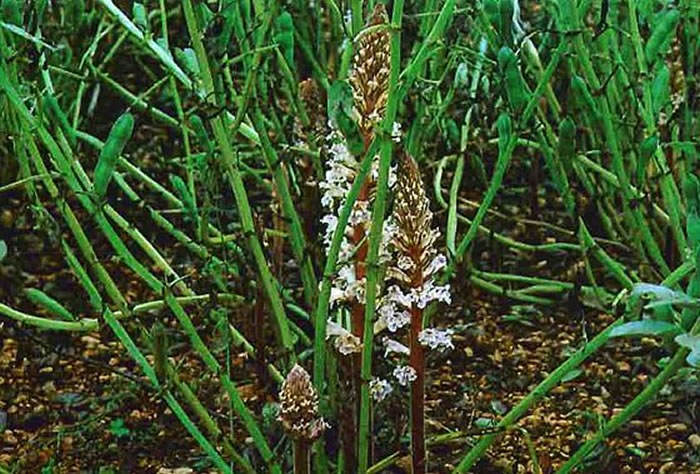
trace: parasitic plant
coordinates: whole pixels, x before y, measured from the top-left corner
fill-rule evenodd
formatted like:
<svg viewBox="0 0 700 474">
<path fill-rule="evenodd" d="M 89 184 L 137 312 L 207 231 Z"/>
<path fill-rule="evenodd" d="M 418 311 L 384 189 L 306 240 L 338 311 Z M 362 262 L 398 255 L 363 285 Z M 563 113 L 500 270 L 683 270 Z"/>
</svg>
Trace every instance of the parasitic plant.
<svg viewBox="0 0 700 474">
<path fill-rule="evenodd" d="M 338 268 L 331 293 L 330 302 L 332 307 L 345 302 L 351 314 L 349 333 L 337 334 L 335 344 L 341 354 L 350 356 L 340 360 L 340 379 L 343 386 L 345 413 L 341 415 L 341 437 L 348 473 L 355 470 L 355 432 L 360 385 L 361 347 L 359 342 L 364 333 L 366 261 L 368 250 L 367 240 L 371 222 L 371 215 L 378 171 L 378 161 L 373 157 L 372 172 L 362 184 L 358 198 L 354 204 L 340 252 Z M 349 77 L 354 103 L 354 113 L 363 144 L 363 152 L 367 152 L 370 144 L 374 138 L 375 128 L 382 119 L 388 98 L 389 77 L 390 36 L 383 25 L 389 21 L 383 4 L 377 4 L 368 23 L 368 30 L 360 35 L 356 42 L 356 51 Z M 339 130 L 333 129 L 329 135 L 329 161 L 324 181 L 319 184 L 323 192 L 321 203 L 328 213 L 321 220 L 326 225 L 325 244 L 328 248 L 337 226 L 339 212 L 358 173 L 359 163 L 350 151 L 346 142 Z"/>
<path fill-rule="evenodd" d="M 425 374 L 425 347 L 442 351 L 453 347 L 451 339 L 452 330 L 423 327 L 423 311 L 431 301 L 451 302 L 449 285 L 438 285 L 435 281 L 436 273 L 446 265 L 446 259 L 435 247 L 440 232 L 431 226 L 433 215 L 429 207 L 429 200 L 425 192 L 417 163 L 411 156 L 403 155 L 396 188 L 393 216 L 397 228 L 392 241 L 395 252 L 394 265 L 389 267 L 388 274 L 397 284 L 389 288 L 384 304 L 380 308 L 379 324 L 385 326 L 392 332 L 405 325 L 409 326 L 409 365 L 397 367 L 393 373 L 399 384 L 411 387 L 411 439 L 412 473 L 426 473 L 425 426 L 424 420 Z M 385 343 L 388 351 L 391 347 L 389 343 Z M 397 353 L 401 350 L 390 349 Z"/>
<path fill-rule="evenodd" d="M 300 366 L 295 364 L 288 374 L 280 389 L 280 409 L 279 420 L 288 436 L 294 441 L 294 474 L 308 474 L 310 470 L 310 459 L 309 455 L 311 444 L 321 436 L 327 427 L 326 422 L 319 416 L 318 401 L 318 396 L 307 371 Z"/>
</svg>

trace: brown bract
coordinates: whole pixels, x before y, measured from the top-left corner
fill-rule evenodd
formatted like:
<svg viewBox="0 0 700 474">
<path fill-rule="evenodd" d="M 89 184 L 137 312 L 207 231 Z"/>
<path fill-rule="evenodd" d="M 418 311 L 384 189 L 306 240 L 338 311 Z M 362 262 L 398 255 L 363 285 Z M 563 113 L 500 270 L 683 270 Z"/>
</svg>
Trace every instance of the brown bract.
<svg viewBox="0 0 700 474">
<path fill-rule="evenodd" d="M 356 42 L 353 66 L 349 75 L 349 81 L 352 87 L 355 105 L 359 114 L 358 124 L 364 137 L 370 135 L 372 129 L 382 118 L 387 104 L 390 72 L 390 34 L 386 28 L 380 29 L 373 29 L 366 33 L 360 35 Z M 368 24 L 369 27 L 380 25 L 388 23 L 388 17 L 383 4 L 377 4 Z"/>
<path fill-rule="evenodd" d="M 429 201 L 423 186 L 420 171 L 416 162 L 411 156 L 404 154 L 401 163 L 396 188 L 396 197 L 394 205 L 394 216 L 399 230 L 393 239 L 393 243 L 399 254 L 407 257 L 412 260 L 414 265 L 420 264 L 424 278 L 430 276 L 425 274 L 430 263 L 435 256 L 436 251 L 433 245 L 438 236 L 438 232 L 431 228 L 433 214 L 429 207 Z M 393 277 L 410 285 L 415 278 L 400 265 L 393 265 L 389 270 Z"/>
</svg>

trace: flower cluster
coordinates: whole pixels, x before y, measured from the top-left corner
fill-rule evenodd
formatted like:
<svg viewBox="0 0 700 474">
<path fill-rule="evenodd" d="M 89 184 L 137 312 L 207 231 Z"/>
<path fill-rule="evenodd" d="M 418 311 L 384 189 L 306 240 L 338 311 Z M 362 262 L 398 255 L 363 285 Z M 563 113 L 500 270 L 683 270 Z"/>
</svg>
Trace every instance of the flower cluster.
<svg viewBox="0 0 700 474">
<path fill-rule="evenodd" d="M 285 379 L 280 392 L 280 409 L 279 420 L 290 437 L 310 442 L 317 440 L 329 425 L 318 415 L 318 396 L 311 382 L 309 374 L 299 365 L 295 365 Z"/>
</svg>

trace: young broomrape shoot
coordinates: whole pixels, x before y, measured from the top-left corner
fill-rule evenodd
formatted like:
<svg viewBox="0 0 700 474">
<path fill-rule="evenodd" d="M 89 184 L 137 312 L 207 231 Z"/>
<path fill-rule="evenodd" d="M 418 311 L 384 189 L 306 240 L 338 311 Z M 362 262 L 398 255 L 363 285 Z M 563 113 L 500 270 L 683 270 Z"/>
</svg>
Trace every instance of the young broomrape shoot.
<svg viewBox="0 0 700 474">
<path fill-rule="evenodd" d="M 280 410 L 279 419 L 286 433 L 294 441 L 294 474 L 304 474 L 309 473 L 309 450 L 312 443 L 321 436 L 328 426 L 319 414 L 318 405 L 318 396 L 307 371 L 296 363 L 284 380 L 280 393 Z"/>
<path fill-rule="evenodd" d="M 424 420 L 424 381 L 425 369 L 424 346 L 442 351 L 453 348 L 451 337 L 452 331 L 429 328 L 423 329 L 423 310 L 429 302 L 436 300 L 450 304 L 451 299 L 448 285 L 437 285 L 434 279 L 437 272 L 446 265 L 446 258 L 434 247 L 440 231 L 431 227 L 433 215 L 429 208 L 429 201 L 424 190 L 418 165 L 412 157 L 404 154 L 399 175 L 393 214 L 397 229 L 392 242 L 396 252 L 395 264 L 388 269 L 389 276 L 395 279 L 406 291 L 397 285 L 390 287 L 383 308 L 378 311 L 388 329 L 397 328 L 395 313 L 399 312 L 398 320 L 405 321 L 407 312 L 410 323 L 409 346 L 409 365 L 395 368 L 393 374 L 401 386 L 411 385 L 411 430 L 412 472 L 423 474 L 426 468 Z"/>
</svg>

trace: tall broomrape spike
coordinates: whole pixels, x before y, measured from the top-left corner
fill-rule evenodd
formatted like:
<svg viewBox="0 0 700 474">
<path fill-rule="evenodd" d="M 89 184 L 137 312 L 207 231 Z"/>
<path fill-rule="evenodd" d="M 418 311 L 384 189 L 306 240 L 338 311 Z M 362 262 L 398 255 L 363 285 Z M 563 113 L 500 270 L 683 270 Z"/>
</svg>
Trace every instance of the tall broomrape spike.
<svg viewBox="0 0 700 474">
<path fill-rule="evenodd" d="M 294 474 L 309 474 L 309 452 L 311 444 L 323 434 L 327 425 L 318 412 L 318 396 L 308 373 L 300 365 L 295 365 L 286 377 L 280 392 L 280 410 L 279 419 L 285 431 L 294 440 Z"/>
<path fill-rule="evenodd" d="M 433 278 L 436 272 L 446 264 L 445 256 L 438 254 L 434 244 L 440 233 L 431 227 L 432 215 L 417 164 L 410 156 L 404 154 L 396 187 L 397 191 L 393 214 L 397 227 L 393 240 L 396 253 L 396 264 L 388 269 L 389 275 L 408 291 L 404 293 L 397 285 L 388 288 L 386 300 L 380 310 L 380 321 L 392 332 L 409 323 L 409 365 L 396 367 L 393 374 L 399 385 L 411 385 L 411 433 L 412 473 L 425 474 L 426 461 L 424 415 L 424 393 L 425 361 L 424 346 L 443 350 L 452 347 L 451 331 L 432 328 L 423 329 L 423 310 L 430 301 L 439 300 L 450 303 L 449 287 L 436 285 Z M 387 352 L 396 350 L 387 343 Z"/>
<path fill-rule="evenodd" d="M 349 81 L 352 87 L 355 105 L 359 114 L 358 124 L 367 144 L 371 138 L 373 127 L 382 119 L 388 98 L 390 67 L 390 32 L 386 29 L 377 29 L 361 35 L 357 41 L 352 70 L 349 75 Z M 388 23 L 388 17 L 383 4 L 378 2 L 367 26 L 374 26 Z"/>
<path fill-rule="evenodd" d="M 349 331 L 342 333 L 335 330 L 335 345 L 339 352 L 347 357 L 341 358 L 338 368 L 342 404 L 345 408 L 340 415 L 341 443 L 345 458 L 346 472 L 356 472 L 356 431 L 358 406 L 361 383 L 360 375 L 361 359 L 359 354 L 361 347 L 360 341 L 364 332 L 364 291 L 366 272 L 365 261 L 368 249 L 367 238 L 371 223 L 371 211 L 375 192 L 378 163 L 375 159 L 371 175 L 364 182 L 353 208 L 339 255 L 339 263 L 331 295 L 331 307 L 340 304 L 348 304 L 351 314 Z M 379 27 L 362 34 L 357 41 L 353 63 L 349 76 L 349 81 L 352 89 L 356 120 L 366 151 L 374 135 L 375 125 L 382 120 L 388 99 L 390 50 L 390 36 L 386 28 Z M 319 184 L 324 193 L 320 203 L 330 212 L 321 219 L 327 227 L 324 239 L 327 246 L 337 225 L 337 214 L 357 173 L 358 161 L 349 151 L 339 131 L 335 130 L 329 134 L 329 157 L 325 180 Z M 388 24 L 388 17 L 383 4 L 377 4 L 368 23 L 368 27 Z M 391 223 L 385 223 L 385 236 L 390 235 Z M 380 251 L 382 256 L 386 254 L 385 244 Z"/>
</svg>

